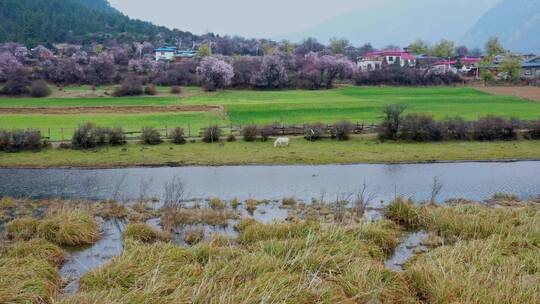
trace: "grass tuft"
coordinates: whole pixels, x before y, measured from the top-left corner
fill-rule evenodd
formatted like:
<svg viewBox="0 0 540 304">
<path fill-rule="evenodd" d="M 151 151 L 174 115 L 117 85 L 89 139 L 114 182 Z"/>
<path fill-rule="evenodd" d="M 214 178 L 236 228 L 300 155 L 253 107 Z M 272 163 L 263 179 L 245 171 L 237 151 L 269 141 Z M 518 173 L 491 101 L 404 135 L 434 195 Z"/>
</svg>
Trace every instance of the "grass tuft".
<svg viewBox="0 0 540 304">
<path fill-rule="evenodd" d="M 142 223 L 131 223 L 127 225 L 124 235 L 125 239 L 129 239 L 146 243 L 152 243 L 158 241 L 165 241 L 169 239 L 166 235 L 160 232 L 155 230 L 151 227 L 146 224 Z"/>
<path fill-rule="evenodd" d="M 76 210 L 63 210 L 55 214 L 44 219 L 39 225 L 37 229 L 37 234 L 41 237 L 48 240 L 53 243 L 63 246 L 75 246 L 92 244 L 101 238 L 97 222 L 93 216 L 87 212 Z"/>
<path fill-rule="evenodd" d="M 6 224 L 5 230 L 8 238 L 14 240 L 28 240 L 35 237 L 39 223 L 37 219 L 29 217 L 25 217 L 19 218 L 13 220 Z"/>
</svg>

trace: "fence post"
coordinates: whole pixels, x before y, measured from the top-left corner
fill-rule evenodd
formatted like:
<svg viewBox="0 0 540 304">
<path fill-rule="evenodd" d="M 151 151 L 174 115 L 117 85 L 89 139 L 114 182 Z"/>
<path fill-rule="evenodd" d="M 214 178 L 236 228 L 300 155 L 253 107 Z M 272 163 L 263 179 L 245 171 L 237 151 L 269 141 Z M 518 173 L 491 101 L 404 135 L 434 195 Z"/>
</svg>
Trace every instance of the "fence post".
<svg viewBox="0 0 540 304">
<path fill-rule="evenodd" d="M 63 142 L 64 140 L 64 131 L 62 127 L 61 129 L 61 138 Z"/>
<path fill-rule="evenodd" d="M 48 128 L 48 136 L 49 140 L 52 140 L 51 135 L 51 130 L 52 129 Z"/>
<path fill-rule="evenodd" d="M 188 125 L 188 138 L 191 138 L 191 127 L 189 122 Z"/>
<path fill-rule="evenodd" d="M 168 137 L 168 128 L 166 124 L 165 127 L 165 137 Z"/>
</svg>

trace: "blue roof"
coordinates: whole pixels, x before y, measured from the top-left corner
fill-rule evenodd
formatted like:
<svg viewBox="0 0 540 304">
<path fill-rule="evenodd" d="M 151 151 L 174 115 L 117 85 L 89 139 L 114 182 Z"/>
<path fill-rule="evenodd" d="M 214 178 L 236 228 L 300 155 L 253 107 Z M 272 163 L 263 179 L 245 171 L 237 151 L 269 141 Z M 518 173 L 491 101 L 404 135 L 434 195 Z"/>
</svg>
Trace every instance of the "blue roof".
<svg viewBox="0 0 540 304">
<path fill-rule="evenodd" d="M 540 57 L 539 57 L 526 61 L 522 64 L 522 67 L 540 67 Z"/>
<path fill-rule="evenodd" d="M 175 47 L 161 47 L 154 50 L 157 52 L 173 52 L 177 50 Z"/>
</svg>

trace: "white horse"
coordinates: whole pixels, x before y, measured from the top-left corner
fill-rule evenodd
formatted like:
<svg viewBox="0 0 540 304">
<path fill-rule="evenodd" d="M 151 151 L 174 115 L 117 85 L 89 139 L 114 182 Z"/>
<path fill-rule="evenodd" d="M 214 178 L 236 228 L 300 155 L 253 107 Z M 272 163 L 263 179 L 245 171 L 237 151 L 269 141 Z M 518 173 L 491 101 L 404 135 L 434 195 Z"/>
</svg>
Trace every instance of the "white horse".
<svg viewBox="0 0 540 304">
<path fill-rule="evenodd" d="M 290 142 L 289 138 L 285 137 L 279 137 L 274 143 L 274 147 L 288 147 Z"/>
</svg>

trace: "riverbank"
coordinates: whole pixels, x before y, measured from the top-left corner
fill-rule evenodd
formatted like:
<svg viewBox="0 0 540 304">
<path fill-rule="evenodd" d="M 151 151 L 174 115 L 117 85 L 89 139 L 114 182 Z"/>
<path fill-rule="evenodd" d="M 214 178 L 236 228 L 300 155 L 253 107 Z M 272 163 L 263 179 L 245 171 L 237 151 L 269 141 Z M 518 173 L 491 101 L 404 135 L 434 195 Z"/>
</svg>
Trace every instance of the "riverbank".
<svg viewBox="0 0 540 304">
<path fill-rule="evenodd" d="M 154 146 L 146 146 L 134 143 L 118 147 L 108 147 L 92 150 L 81 151 L 77 150 L 48 148 L 38 152 L 0 153 L 0 168 L 58 168 L 62 167 L 83 168 L 106 168 L 160 166 L 208 166 L 241 165 L 342 164 L 365 163 L 418 163 L 464 161 L 497 161 L 536 160 L 540 159 L 540 141 L 482 142 L 448 142 L 426 143 L 382 142 L 372 138 L 355 137 L 348 141 L 342 142 L 330 140 L 324 140 L 316 142 L 309 142 L 301 138 L 292 138 L 290 148 L 274 148 L 272 142 L 258 142 L 248 143 L 243 141 L 218 143 L 220 144 L 190 143 L 183 145 L 177 145 L 166 143 Z"/>
</svg>

